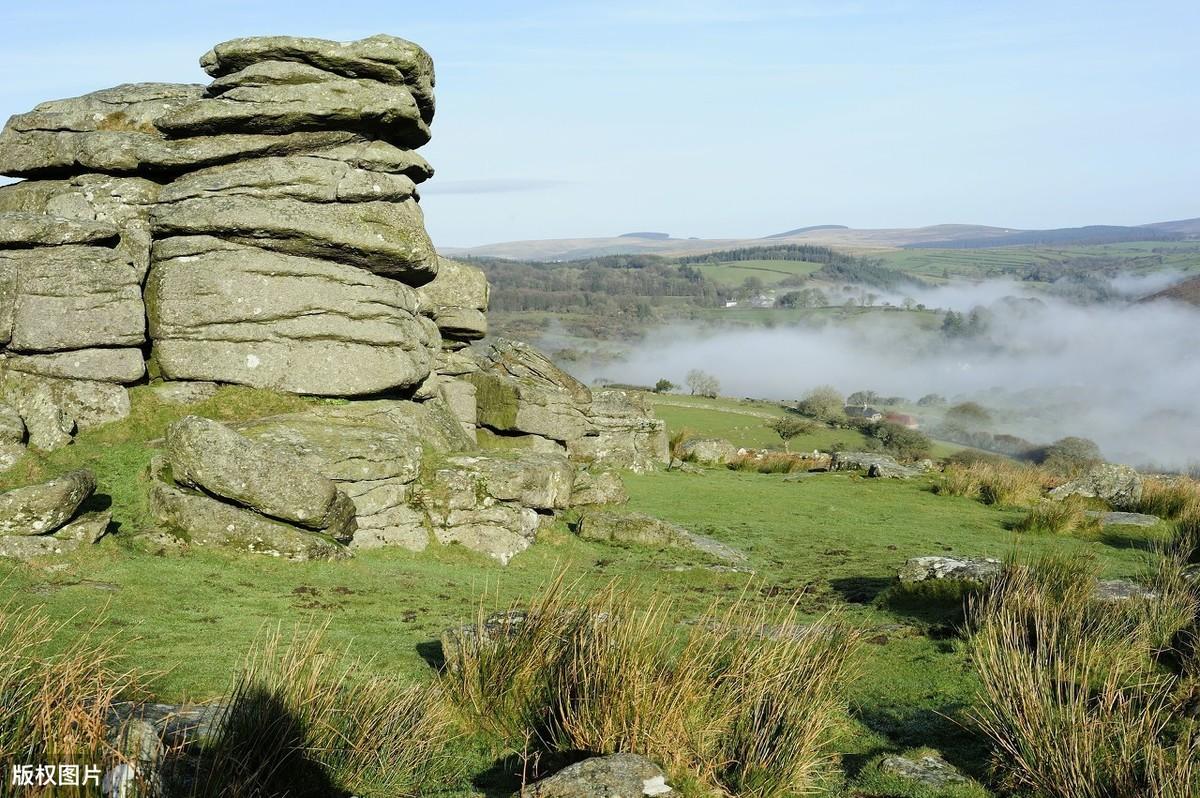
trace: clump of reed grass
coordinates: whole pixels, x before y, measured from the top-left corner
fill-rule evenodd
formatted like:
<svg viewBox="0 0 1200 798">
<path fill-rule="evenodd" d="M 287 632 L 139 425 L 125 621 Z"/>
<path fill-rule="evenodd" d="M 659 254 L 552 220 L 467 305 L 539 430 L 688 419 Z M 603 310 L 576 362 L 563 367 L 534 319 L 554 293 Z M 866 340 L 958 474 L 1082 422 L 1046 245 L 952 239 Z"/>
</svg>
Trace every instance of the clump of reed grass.
<svg viewBox="0 0 1200 798">
<path fill-rule="evenodd" d="M 1014 528 L 1018 531 L 1031 533 L 1093 535 L 1099 532 L 1101 527 L 1099 519 L 1088 515 L 1086 502 L 1077 497 L 1068 497 L 1060 501 L 1048 500 L 1034 505 L 1029 511 L 1026 516 L 1017 522 Z"/>
<path fill-rule="evenodd" d="M 1052 479 L 1036 467 L 1007 461 L 980 460 L 967 465 L 951 464 L 945 468 L 940 483 L 934 486 L 936 492 L 944 495 L 963 496 L 976 499 L 985 504 L 1016 507 L 1027 507 L 1038 501 L 1044 489 L 1050 485 Z"/>
<path fill-rule="evenodd" d="M 434 685 L 414 686 L 379 677 L 359 677 L 366 669 L 344 651 L 330 652 L 323 649 L 323 630 L 300 631 L 287 642 L 278 628 L 267 634 L 250 651 L 211 738 L 204 745 L 193 795 L 230 797 L 263 795 L 324 796 L 342 791 L 412 797 L 448 775 L 452 766 L 445 749 L 454 736 L 452 718 Z"/>
<path fill-rule="evenodd" d="M 542 751 L 636 752 L 654 759 L 677 775 L 730 794 L 766 798 L 810 791 L 829 770 L 835 731 L 845 720 L 846 688 L 853 666 L 858 635 L 833 617 L 802 628 L 790 607 L 750 609 L 743 601 L 703 624 L 677 625 L 666 602 L 635 607 L 628 591 L 617 584 L 588 596 L 559 578 L 523 609 L 525 622 L 498 635 L 482 623 L 450 647 L 444 683 L 449 697 L 482 728 L 499 732 L 513 747 L 530 742 Z M 796 633 L 766 634 L 781 628 Z"/>
<path fill-rule="evenodd" d="M 748 452 L 736 456 L 727 466 L 732 470 L 767 474 L 790 473 L 808 471 L 813 465 L 813 458 L 800 455 L 787 453 L 765 452 Z"/>
<path fill-rule="evenodd" d="M 1167 606 L 1180 598 L 1174 594 L 1133 602 L 1127 607 L 1099 604 L 1092 599 L 1097 567 L 1087 560 L 1052 557 L 1028 566 L 1011 566 L 971 608 L 969 644 L 972 660 L 983 682 L 980 699 L 974 710 L 974 722 L 995 747 L 995 768 L 1004 789 L 1056 798 L 1103 798 L 1139 795 L 1179 798 L 1200 794 L 1200 751 L 1175 713 L 1178 677 L 1161 669 L 1151 649 L 1162 631 L 1146 620 L 1152 615 L 1161 620 L 1179 607 Z M 1146 603 L 1161 602 L 1147 614 Z"/>
<path fill-rule="evenodd" d="M 681 427 L 671 434 L 669 441 L 670 454 L 673 459 L 684 459 L 684 454 L 683 446 L 691 439 L 698 437 L 696 430 L 688 427 Z"/>
<path fill-rule="evenodd" d="M 1141 496 L 1135 508 L 1137 512 L 1154 515 L 1169 520 L 1177 520 L 1190 515 L 1200 515 L 1200 482 L 1189 478 L 1181 477 L 1173 478 L 1149 477 L 1144 480 Z"/>
<path fill-rule="evenodd" d="M 81 633 L 74 628 L 73 619 L 61 622 L 52 621 L 39 609 L 19 609 L 7 604 L 0 608 L 0 761 L 7 764 L 72 764 L 97 766 L 103 770 L 121 761 L 120 753 L 109 740 L 108 717 L 114 703 L 123 698 L 135 698 L 141 695 L 138 674 L 121 666 L 116 653 L 122 648 L 100 633 L 101 615 Z M 22 796 L 100 794 L 97 786 L 27 787 L 12 788 L 6 771 L 0 784 L 0 795 L 10 788 L 18 790 Z M 68 633 L 73 640 L 61 649 L 54 643 Z"/>
</svg>

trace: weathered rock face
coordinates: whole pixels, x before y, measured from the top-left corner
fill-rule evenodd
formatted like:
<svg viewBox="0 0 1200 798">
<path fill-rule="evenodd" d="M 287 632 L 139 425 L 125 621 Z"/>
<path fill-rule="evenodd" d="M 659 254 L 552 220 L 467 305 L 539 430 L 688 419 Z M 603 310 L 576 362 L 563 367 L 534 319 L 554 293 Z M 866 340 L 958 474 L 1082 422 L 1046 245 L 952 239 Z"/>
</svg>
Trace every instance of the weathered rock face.
<svg viewBox="0 0 1200 798">
<path fill-rule="evenodd" d="M 486 312 L 489 298 L 489 286 L 485 275 L 478 268 L 440 257 L 437 276 L 430 282 L 418 289 L 422 312 L 434 320 L 444 338 L 449 341 L 466 342 L 483 338 L 487 332 Z"/>
<path fill-rule="evenodd" d="M 900 570 L 898 575 L 900 582 L 919 582 L 933 580 L 944 580 L 974 582 L 986 582 L 998 576 L 1003 568 L 999 559 L 973 557 L 961 558 L 941 556 L 924 556 L 909 559 Z"/>
<path fill-rule="evenodd" d="M 834 452 L 830 464 L 830 470 L 858 470 L 865 471 L 870 478 L 892 478 L 903 479 L 919 475 L 921 470 L 901 465 L 892 456 L 875 453 L 861 452 Z"/>
<path fill-rule="evenodd" d="M 412 149 L 428 140 L 434 105 L 432 64 L 422 49 L 399 38 L 380 36 L 349 43 L 287 37 L 241 39 L 216 46 L 202 61 L 215 80 L 208 86 L 157 84 L 128 85 L 45 104 L 11 119 L 0 136 L 0 173 L 32 179 L 0 188 L 0 335 L 5 371 L 87 383 L 79 393 L 90 396 L 93 383 L 130 384 L 144 378 L 143 344 L 152 343 L 152 378 L 228 382 L 314 395 L 353 396 L 412 390 L 429 379 L 443 345 L 437 320 L 461 342 L 483 335 L 488 286 L 478 270 L 456 266 L 427 309 L 414 289 L 435 279 L 440 264 L 425 229 L 415 187 L 433 171 Z M 87 416 L 61 404 L 62 425 L 43 420 L 28 424 L 33 445 L 59 445 Z M 101 389 L 106 410 L 120 405 L 111 389 Z M 23 418 L 29 400 L 11 401 Z"/>
<path fill-rule="evenodd" d="M 26 560 L 41 556 L 66 553 L 96 542 L 106 533 L 112 515 L 106 512 L 79 513 L 81 506 L 93 493 L 96 486 L 95 478 L 87 469 L 70 472 L 48 482 L 19 488 L 0 494 L 0 557 Z"/>
<path fill-rule="evenodd" d="M 551 776 L 527 786 L 521 792 L 521 798 L 639 798 L 666 795 L 672 792 L 662 769 L 649 760 L 637 754 L 621 753 L 587 759 L 563 769 Z"/>
<path fill-rule="evenodd" d="M 728 464 L 737 456 L 738 450 L 736 446 L 725 440 L 713 438 L 694 438 L 684 442 L 681 447 L 684 460 L 709 465 L 721 465 Z"/>
<path fill-rule="evenodd" d="M 1109 464 L 1101 464 L 1092 469 L 1088 474 L 1052 490 L 1049 494 L 1052 498 L 1062 499 L 1071 496 L 1080 496 L 1090 498 L 1099 498 L 1109 503 L 1115 509 L 1121 511 L 1136 509 L 1142 494 L 1143 482 L 1141 475 L 1134 469 L 1128 466 Z"/>
</svg>

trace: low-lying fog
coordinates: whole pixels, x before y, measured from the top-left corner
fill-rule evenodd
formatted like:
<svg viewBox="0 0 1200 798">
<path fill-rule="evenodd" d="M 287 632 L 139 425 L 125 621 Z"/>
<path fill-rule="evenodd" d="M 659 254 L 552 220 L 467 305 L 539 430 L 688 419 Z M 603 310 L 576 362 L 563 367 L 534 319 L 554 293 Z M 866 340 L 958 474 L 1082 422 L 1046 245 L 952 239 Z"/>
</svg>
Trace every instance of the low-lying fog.
<svg viewBox="0 0 1200 798">
<path fill-rule="evenodd" d="M 865 389 L 915 400 L 929 393 L 941 394 L 952 401 L 975 400 L 998 412 L 991 432 L 1014 434 L 1041 444 L 1072 434 L 1095 440 L 1109 459 L 1144 466 L 1183 468 L 1200 462 L 1200 309 L 1171 302 L 1140 304 L 1121 302 L 1083 306 L 1044 296 L 1034 297 L 1017 283 L 993 282 L 908 292 L 907 296 L 928 306 L 967 311 L 978 306 L 988 309 L 983 332 L 973 337 L 949 337 L 938 328 L 921 330 L 910 313 L 879 312 L 823 325 L 717 330 L 678 326 L 657 331 L 621 361 L 607 364 L 587 376 L 648 385 L 663 377 L 682 384 L 689 369 L 701 369 L 719 377 L 723 395 L 789 400 L 797 398 L 813 387 L 829 383 L 844 393 Z M 1157 289 L 1170 277 L 1116 279 L 1112 287 L 1127 296 Z"/>
</svg>

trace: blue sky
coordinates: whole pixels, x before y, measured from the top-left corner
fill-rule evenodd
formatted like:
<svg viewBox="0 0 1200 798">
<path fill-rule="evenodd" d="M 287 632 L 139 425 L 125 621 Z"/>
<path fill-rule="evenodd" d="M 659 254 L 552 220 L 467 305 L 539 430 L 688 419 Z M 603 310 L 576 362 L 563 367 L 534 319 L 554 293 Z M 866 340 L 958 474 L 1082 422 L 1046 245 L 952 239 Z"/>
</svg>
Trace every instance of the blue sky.
<svg viewBox="0 0 1200 798">
<path fill-rule="evenodd" d="M 386 32 L 414 40 L 430 51 L 436 62 L 438 107 L 433 142 L 423 150 L 438 172 L 423 191 L 428 227 L 439 245 L 467 245 L 526 238 L 578 237 L 657 229 L 679 236 L 744 237 L 822 223 L 884 228 L 954 222 L 1023 227 L 1142 223 L 1200 215 L 1200 3 L 1192 2 L 705 2 L 614 0 L 607 2 L 252 2 L 215 1 L 183 3 L 60 0 L 0 6 L 0 118 L 27 110 L 37 102 L 133 81 L 205 81 L 196 59 L 215 42 L 244 35 L 293 34 L 345 39 Z"/>
</svg>

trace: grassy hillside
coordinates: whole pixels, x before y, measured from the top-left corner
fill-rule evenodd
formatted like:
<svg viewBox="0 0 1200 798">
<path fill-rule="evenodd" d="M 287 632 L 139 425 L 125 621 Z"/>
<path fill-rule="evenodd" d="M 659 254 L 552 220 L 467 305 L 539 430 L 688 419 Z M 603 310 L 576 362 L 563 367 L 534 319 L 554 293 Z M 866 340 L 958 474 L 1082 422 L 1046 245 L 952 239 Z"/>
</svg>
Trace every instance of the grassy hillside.
<svg viewBox="0 0 1200 798">
<path fill-rule="evenodd" d="M 793 598 L 806 619 L 837 609 L 867 633 L 868 651 L 852 689 L 852 721 L 840 741 L 848 782 L 834 794 L 853 796 L 894 794 L 864 791 L 874 777 L 863 767 L 884 753 L 934 745 L 975 778 L 986 778 L 984 744 L 958 724 L 978 685 L 954 633 L 960 607 L 958 598 L 914 597 L 894 587 L 895 570 L 909 557 L 928 554 L 1033 555 L 1050 549 L 1097 557 L 1108 576 L 1136 576 L 1146 563 L 1140 546 L 1162 535 L 1162 529 L 1139 530 L 1128 537 L 1082 539 L 1010 532 L 1021 512 L 931 493 L 929 480 L 868 480 L 848 474 L 760 475 L 713 468 L 700 475 L 671 472 L 624 476 L 632 509 L 660 516 L 744 550 L 753 574 L 707 570 L 705 557 L 694 553 L 582 542 L 560 523 L 506 568 L 455 547 L 433 547 L 422 555 L 392 550 L 364 552 L 350 562 L 297 564 L 197 550 L 180 557 L 155 557 L 126 548 L 127 534 L 150 523 L 138 503 L 141 469 L 166 421 L 191 410 L 232 419 L 293 408 L 296 400 L 231 389 L 218 401 L 191 408 L 166 408 L 138 390 L 132 419 L 80 437 L 75 446 L 25 463 L 5 480 L 7 485 L 85 465 L 95 469 L 122 528 L 97 546 L 57 562 L 13 566 L 0 591 L 15 605 L 39 605 L 70 629 L 84 629 L 98 617 L 129 664 L 158 673 L 150 686 L 160 700 L 207 699 L 223 695 L 244 652 L 265 627 L 328 624 L 327 646 L 346 646 L 369 659 L 371 671 L 419 681 L 432 679 L 441 630 L 470 620 L 480 606 L 498 608 L 529 596 L 563 569 L 595 589 L 614 579 L 625 580 L 640 602 L 665 597 L 678 623 L 693 623 L 711 607 L 743 595 Z M 655 396 L 656 410 L 671 425 L 757 447 L 779 443 L 763 424 L 783 412 L 768 403 Z M 500 751 L 497 742 L 474 737 L 457 751 L 467 773 L 455 792 L 479 792 L 470 779 L 486 771 Z M 857 432 L 820 430 L 793 443 L 793 449 L 815 448 Z"/>
</svg>

